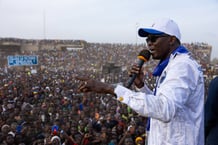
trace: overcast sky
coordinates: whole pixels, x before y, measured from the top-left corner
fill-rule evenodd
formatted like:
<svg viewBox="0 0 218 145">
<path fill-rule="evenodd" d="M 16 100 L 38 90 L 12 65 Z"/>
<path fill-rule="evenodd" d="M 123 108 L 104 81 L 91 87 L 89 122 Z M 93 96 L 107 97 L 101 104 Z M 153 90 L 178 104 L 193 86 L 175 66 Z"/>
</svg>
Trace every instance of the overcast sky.
<svg viewBox="0 0 218 145">
<path fill-rule="evenodd" d="M 144 43 L 144 39 L 137 36 L 137 29 L 144 26 L 150 26 L 157 18 L 167 17 L 175 20 L 179 26 L 182 36 L 182 42 L 205 42 L 213 46 L 212 57 L 218 57 L 218 0 L 182 0 L 178 1 L 174 0 L 0 0 L 0 37 L 13 37 L 29 39 L 81 39 L 90 42 L 126 43 Z"/>
</svg>

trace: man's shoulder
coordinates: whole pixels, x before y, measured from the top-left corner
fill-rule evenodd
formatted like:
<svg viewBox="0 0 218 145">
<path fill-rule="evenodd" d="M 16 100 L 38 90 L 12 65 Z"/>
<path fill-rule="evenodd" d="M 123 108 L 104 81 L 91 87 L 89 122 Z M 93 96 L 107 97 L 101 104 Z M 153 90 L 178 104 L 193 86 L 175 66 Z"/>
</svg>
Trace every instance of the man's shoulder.
<svg viewBox="0 0 218 145">
<path fill-rule="evenodd" d="M 177 56 L 170 60 L 169 65 L 168 64 L 169 69 L 172 69 L 173 67 L 173 70 L 183 73 L 186 71 L 191 75 L 190 73 L 192 72 L 193 75 L 199 74 L 203 75 L 203 73 L 202 66 L 189 54 L 178 54 Z"/>
<path fill-rule="evenodd" d="M 198 67 L 200 65 L 197 61 L 192 55 L 191 53 L 180 53 L 182 54 L 177 54 L 177 55 L 171 58 L 171 62 L 174 63 L 178 63 L 176 64 L 180 63 L 190 65 L 194 65 Z"/>
</svg>

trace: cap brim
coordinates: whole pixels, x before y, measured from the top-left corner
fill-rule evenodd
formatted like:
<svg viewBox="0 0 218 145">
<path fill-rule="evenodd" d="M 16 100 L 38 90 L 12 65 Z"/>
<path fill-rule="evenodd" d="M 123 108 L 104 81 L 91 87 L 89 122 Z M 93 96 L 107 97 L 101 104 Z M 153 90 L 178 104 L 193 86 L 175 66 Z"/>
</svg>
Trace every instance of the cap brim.
<svg viewBox="0 0 218 145">
<path fill-rule="evenodd" d="M 140 28 L 138 31 L 138 35 L 141 37 L 146 37 L 150 34 L 156 35 L 165 34 L 163 32 L 150 28 Z"/>
</svg>

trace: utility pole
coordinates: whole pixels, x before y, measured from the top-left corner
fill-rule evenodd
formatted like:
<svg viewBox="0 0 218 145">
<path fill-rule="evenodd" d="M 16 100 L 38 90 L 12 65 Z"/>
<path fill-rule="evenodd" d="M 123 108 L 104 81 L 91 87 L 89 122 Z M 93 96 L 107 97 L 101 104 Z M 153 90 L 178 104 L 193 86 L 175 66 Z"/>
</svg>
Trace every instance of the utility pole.
<svg viewBox="0 0 218 145">
<path fill-rule="evenodd" d="M 45 40 L 46 38 L 46 10 L 44 8 L 43 13 L 43 36 Z"/>
</svg>

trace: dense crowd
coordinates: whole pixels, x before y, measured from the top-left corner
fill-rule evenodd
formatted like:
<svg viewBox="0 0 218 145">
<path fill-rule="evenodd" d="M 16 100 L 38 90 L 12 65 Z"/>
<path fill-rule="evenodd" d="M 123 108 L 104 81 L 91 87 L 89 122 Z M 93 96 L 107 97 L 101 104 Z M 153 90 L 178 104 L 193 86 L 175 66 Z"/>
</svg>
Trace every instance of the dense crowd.
<svg viewBox="0 0 218 145">
<path fill-rule="evenodd" d="M 77 93 L 78 81 L 74 78 L 79 75 L 83 75 L 111 83 L 125 83 L 128 79 L 128 70 L 135 61 L 138 53 L 145 47 L 144 45 L 116 44 L 111 44 L 89 43 L 84 49 L 68 51 L 69 50 L 42 50 L 35 52 L 23 52 L 19 55 L 38 55 L 39 64 L 35 66 L 11 67 L 2 67 L 0 71 L 0 98 L 1 110 L 0 125 L 1 129 L 0 134 L 0 143 L 3 145 L 31 145 L 48 144 L 83 145 L 143 145 L 146 140 L 145 126 L 146 124 L 146 118 L 139 115 L 124 104 L 119 103 L 116 99 L 111 96 L 106 96 L 101 94 L 87 93 L 85 94 Z M 157 62 L 152 60 L 145 64 L 146 81 L 153 89 L 154 79 L 152 76 L 152 71 L 153 67 Z M 104 65 L 111 62 L 115 64 L 121 68 L 122 72 L 106 73 L 102 71 Z M 205 81 L 206 87 L 211 78 L 218 73 L 210 66 L 205 66 Z M 203 56 L 197 56 L 200 60 L 206 54 L 197 54 Z"/>
</svg>

